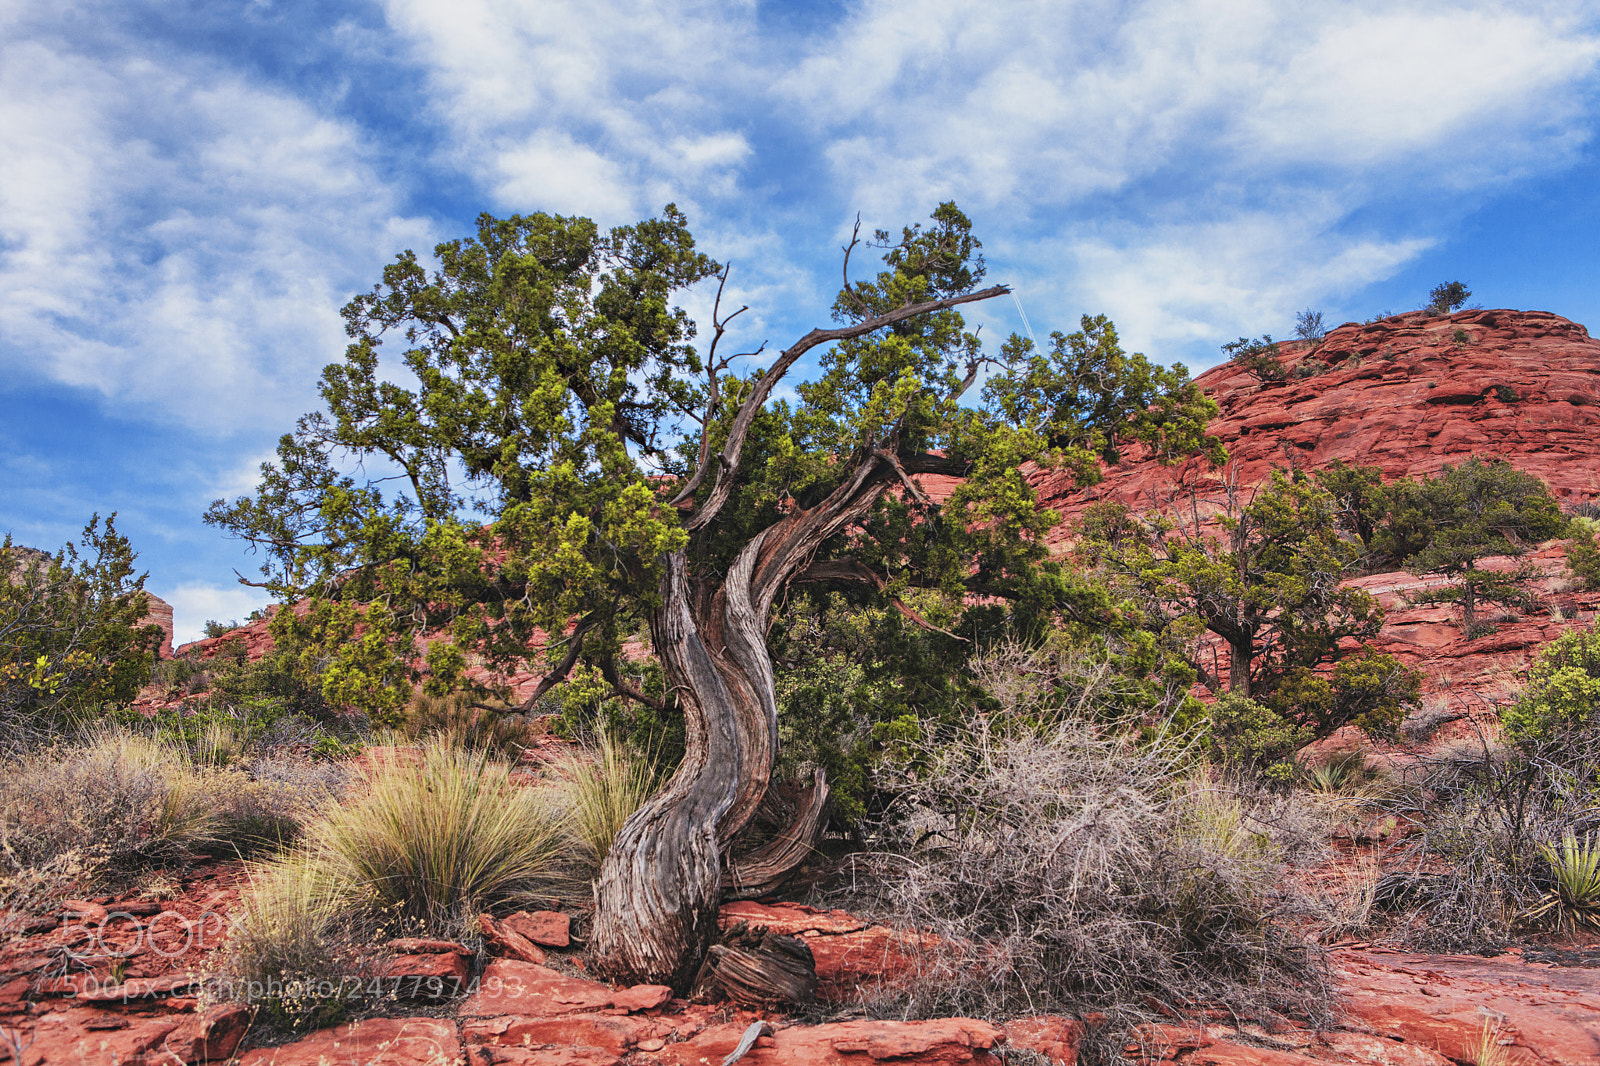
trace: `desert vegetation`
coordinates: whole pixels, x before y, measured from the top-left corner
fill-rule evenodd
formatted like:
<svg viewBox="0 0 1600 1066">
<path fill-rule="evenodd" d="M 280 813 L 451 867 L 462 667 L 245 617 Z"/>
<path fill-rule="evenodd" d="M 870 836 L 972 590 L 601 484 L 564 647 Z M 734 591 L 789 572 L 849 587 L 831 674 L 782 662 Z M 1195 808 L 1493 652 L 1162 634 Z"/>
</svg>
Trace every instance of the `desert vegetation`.
<svg viewBox="0 0 1600 1066">
<path fill-rule="evenodd" d="M 255 654 L 234 625 L 210 625 L 204 649 L 158 661 L 132 549 L 109 521 L 54 557 L 0 547 L 0 904 L 15 925 L 62 900 L 152 892 L 149 882 L 223 859 L 248 871 L 233 929 L 206 972 L 208 997 L 237 999 L 285 1029 L 400 1008 L 363 981 L 388 972 L 404 943 L 445 943 L 481 973 L 501 917 L 559 903 L 578 927 L 590 971 L 701 996 L 728 953 L 717 911 L 729 889 L 843 908 L 893 929 L 904 964 L 822 1008 L 882 1018 L 1067 1016 L 1087 1023 L 1083 1062 L 1111 1062 L 1170 1019 L 1221 1018 L 1264 1034 L 1330 1025 L 1336 1014 L 1327 948 L 1356 941 L 1460 952 L 1600 931 L 1600 631 L 1573 631 L 1546 645 L 1501 705 L 1450 713 L 1442 688 L 1381 638 L 1389 616 L 1370 577 L 1408 571 L 1408 609 L 1427 603 L 1465 644 L 1550 608 L 1535 550 L 1563 538 L 1574 589 L 1600 584 L 1593 515 L 1564 515 L 1546 483 L 1506 462 L 1476 457 L 1403 478 L 1354 462 L 1285 460 L 1247 484 L 1207 424 L 1219 409 L 1184 373 L 1123 350 L 1112 322 L 1089 314 L 1042 349 L 1017 336 L 988 356 L 956 308 L 994 295 L 967 218 L 947 203 L 927 223 L 877 235 L 884 269 L 839 291 L 832 328 L 810 332 L 766 370 L 741 373 L 717 348 L 734 313 L 717 309 L 704 351 L 673 294 L 727 282 L 675 212 L 605 234 L 582 218 L 484 218 L 475 236 L 439 246 L 437 272 L 404 253 L 345 311 L 354 343 L 321 378 L 327 409 L 300 420 L 253 496 L 214 504 L 207 520 L 265 550 L 264 579 L 283 602 L 252 631 L 273 641 Z M 1225 346 L 1259 391 L 1328 370 L 1318 354 L 1338 342 L 1308 310 L 1293 364 L 1269 337 Z M 1076 494 L 1136 462 L 1155 472 L 1143 496 L 1082 497 L 1068 522 L 1040 500 L 1041 476 Z M 824 353 L 797 406 L 769 400 L 778 379 L 812 348 Z M 382 380 L 378 346 L 403 333 L 414 390 Z M 404 494 L 345 470 L 351 456 L 395 463 Z M 1470 295 L 1459 285 L 1432 294 L 1441 315 Z"/>
</svg>

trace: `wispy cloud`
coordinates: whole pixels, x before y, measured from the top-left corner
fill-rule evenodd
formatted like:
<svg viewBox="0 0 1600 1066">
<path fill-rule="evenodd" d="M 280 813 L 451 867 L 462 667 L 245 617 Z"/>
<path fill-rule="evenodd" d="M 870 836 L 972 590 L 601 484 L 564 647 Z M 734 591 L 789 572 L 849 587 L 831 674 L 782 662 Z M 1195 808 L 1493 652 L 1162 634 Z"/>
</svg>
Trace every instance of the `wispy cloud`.
<svg viewBox="0 0 1600 1066">
<path fill-rule="evenodd" d="M 395 195 L 369 166 L 365 133 L 278 89 L 259 85 L 203 59 L 158 62 L 134 48 L 108 56 L 91 54 L 56 36 L 0 42 L 0 289 L 0 366 L 99 392 L 123 414 L 180 421 L 212 432 L 281 423 L 309 402 L 316 369 L 342 346 L 336 308 L 398 246 L 429 243 L 430 225 L 402 214 Z"/>
</svg>

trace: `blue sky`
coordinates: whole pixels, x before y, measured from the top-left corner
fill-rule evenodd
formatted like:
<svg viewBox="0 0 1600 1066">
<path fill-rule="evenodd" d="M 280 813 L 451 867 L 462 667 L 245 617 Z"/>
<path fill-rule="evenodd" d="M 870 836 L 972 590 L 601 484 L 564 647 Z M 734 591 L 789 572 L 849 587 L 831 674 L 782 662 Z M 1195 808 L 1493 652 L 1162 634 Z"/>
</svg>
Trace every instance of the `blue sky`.
<svg viewBox="0 0 1600 1066">
<path fill-rule="evenodd" d="M 211 499 L 248 490 L 279 434 L 316 403 L 315 376 L 343 347 L 337 310 L 397 252 L 465 234 L 477 212 L 557 211 L 628 223 L 678 202 L 706 251 L 733 262 L 732 295 L 750 306 L 739 341 L 783 343 L 825 317 L 851 220 L 894 229 L 952 197 L 973 216 L 995 279 L 1015 285 L 1036 331 L 1073 328 L 1080 313 L 1110 313 L 1129 347 L 1202 370 L 1239 334 L 1290 334 L 1297 310 L 1319 308 L 1332 323 L 1421 306 L 1432 284 L 1461 278 L 1484 305 L 1547 309 L 1600 328 L 1600 153 L 1600 3 L 1204 0 L 766 2 L 566 0 L 104 0 L 6 0 L 0 10 L 0 529 L 40 548 L 70 540 L 92 512 L 116 511 L 186 640 L 209 618 L 241 617 L 262 599 L 231 581 L 252 559 L 198 518 Z M 997 340 L 1021 325 L 1009 302 L 972 313 Z"/>
</svg>

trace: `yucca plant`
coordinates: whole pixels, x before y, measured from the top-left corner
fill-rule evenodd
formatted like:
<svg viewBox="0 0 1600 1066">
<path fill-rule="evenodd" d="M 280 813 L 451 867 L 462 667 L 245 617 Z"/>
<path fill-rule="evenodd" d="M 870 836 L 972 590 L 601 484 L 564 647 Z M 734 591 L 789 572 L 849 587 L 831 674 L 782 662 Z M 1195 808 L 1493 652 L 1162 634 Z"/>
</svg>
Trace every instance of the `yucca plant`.
<svg viewBox="0 0 1600 1066">
<path fill-rule="evenodd" d="M 601 731 L 589 748 L 559 756 L 552 762 L 552 782 L 556 800 L 568 813 L 568 831 L 579 860 L 592 876 L 597 872 L 623 824 L 659 787 L 659 770 L 656 758 Z"/>
<path fill-rule="evenodd" d="M 1540 845 L 1540 853 L 1550 868 L 1554 887 L 1536 906 L 1524 913 L 1527 919 L 1536 919 L 1553 912 L 1557 914 L 1557 926 L 1583 924 L 1600 932 L 1600 846 L 1592 834 L 1580 841 L 1575 833 L 1568 832 L 1557 846 L 1546 844 Z"/>
<path fill-rule="evenodd" d="M 569 859 L 565 816 L 546 790 L 516 784 L 509 777 L 509 765 L 480 752 L 458 749 L 442 738 L 424 743 L 416 765 L 401 760 L 379 768 L 370 777 L 366 794 L 333 811 L 307 830 L 307 847 L 335 878 L 375 908 L 385 909 L 442 935 L 454 931 L 467 919 L 491 905 L 531 897 L 565 878 Z"/>
<path fill-rule="evenodd" d="M 1326 795 L 1343 794 L 1354 790 L 1362 783 L 1365 753 L 1358 749 L 1341 756 L 1332 757 L 1315 765 L 1301 763 L 1301 773 L 1305 786 L 1311 791 Z"/>
</svg>

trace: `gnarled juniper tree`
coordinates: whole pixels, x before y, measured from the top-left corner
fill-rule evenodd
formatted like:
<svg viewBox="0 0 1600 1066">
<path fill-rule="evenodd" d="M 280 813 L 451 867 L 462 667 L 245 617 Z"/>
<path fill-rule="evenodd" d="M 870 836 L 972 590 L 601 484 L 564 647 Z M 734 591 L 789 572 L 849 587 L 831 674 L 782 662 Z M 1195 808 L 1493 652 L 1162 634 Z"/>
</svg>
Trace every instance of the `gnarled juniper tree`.
<svg viewBox="0 0 1600 1066">
<path fill-rule="evenodd" d="M 1008 292 L 1005 286 L 979 287 L 985 268 L 966 216 L 947 203 L 926 224 L 879 236 L 884 268 L 870 281 L 845 280 L 832 319 L 744 374 L 722 347 L 733 317 L 719 306 L 727 270 L 698 251 L 680 212 L 603 233 L 586 218 L 482 216 L 475 237 L 440 244 L 434 271 L 407 251 L 385 268 L 382 283 L 343 310 L 352 343 L 320 380 L 327 411 L 304 417 L 264 468 L 256 496 L 213 504 L 208 520 L 266 550 L 265 585 L 299 607 L 276 614 L 279 639 L 319 666 L 328 697 L 395 714 L 419 679 L 436 690 L 461 684 L 469 656 L 490 668 L 543 670 L 528 706 L 584 663 L 621 693 L 684 717 L 687 752 L 669 785 L 628 820 L 599 875 L 593 944 L 612 975 L 687 985 L 713 936 L 726 850 L 763 798 L 777 751 L 773 669 L 764 638 L 775 599 L 792 582 L 827 582 L 876 591 L 916 620 L 900 593 L 912 586 L 941 590 L 955 606 L 1013 600 L 1036 612 L 1098 609 L 1049 558 L 1041 536 L 1053 523 L 1019 468 L 1026 461 L 1067 469 L 1084 483 L 1099 478 L 1099 462 L 1135 440 L 1165 458 L 1221 449 L 1203 430 L 1215 407 L 1185 376 L 1122 351 L 1110 322 L 1098 317 L 1042 354 L 1015 336 L 990 357 L 955 309 Z M 622 638 L 645 621 L 667 683 L 660 699 L 632 686 L 617 666 Z M 711 335 L 703 348 L 674 295 L 695 284 L 718 285 Z M 773 399 L 773 390 L 813 351 L 820 365 L 794 405 Z M 917 477 L 934 472 L 963 479 L 944 501 L 930 499 Z M 386 338 L 403 340 L 403 374 L 379 360 Z M 985 365 L 993 371 L 979 397 L 967 398 Z"/>
</svg>

